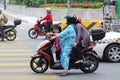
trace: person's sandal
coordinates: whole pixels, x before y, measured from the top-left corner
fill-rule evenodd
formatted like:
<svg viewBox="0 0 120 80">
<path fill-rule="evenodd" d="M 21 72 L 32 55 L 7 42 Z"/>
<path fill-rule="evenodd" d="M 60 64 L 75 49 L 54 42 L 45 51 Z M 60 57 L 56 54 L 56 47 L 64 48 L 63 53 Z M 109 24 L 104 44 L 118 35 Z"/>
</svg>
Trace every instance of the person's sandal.
<svg viewBox="0 0 120 80">
<path fill-rule="evenodd" d="M 56 62 L 54 66 L 60 66 L 60 62 Z"/>
</svg>

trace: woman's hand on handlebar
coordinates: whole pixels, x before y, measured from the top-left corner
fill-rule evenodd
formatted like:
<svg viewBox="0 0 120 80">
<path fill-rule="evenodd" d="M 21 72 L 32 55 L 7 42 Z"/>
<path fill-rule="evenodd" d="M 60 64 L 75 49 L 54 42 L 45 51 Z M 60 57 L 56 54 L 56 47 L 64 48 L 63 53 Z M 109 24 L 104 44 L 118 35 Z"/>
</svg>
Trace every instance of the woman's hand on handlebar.
<svg viewBox="0 0 120 80">
<path fill-rule="evenodd" d="M 77 43 L 75 42 L 74 41 L 73 47 L 77 47 Z"/>
</svg>

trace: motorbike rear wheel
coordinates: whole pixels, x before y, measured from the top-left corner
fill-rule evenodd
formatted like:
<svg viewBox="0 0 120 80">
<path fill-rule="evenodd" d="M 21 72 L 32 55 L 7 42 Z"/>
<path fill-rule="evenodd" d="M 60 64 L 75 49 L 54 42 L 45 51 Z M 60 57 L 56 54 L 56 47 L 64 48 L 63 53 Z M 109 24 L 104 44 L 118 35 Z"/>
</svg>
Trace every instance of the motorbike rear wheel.
<svg viewBox="0 0 120 80">
<path fill-rule="evenodd" d="M 89 54 L 88 54 L 84 56 L 86 60 L 86 62 L 90 65 L 88 66 L 81 65 L 80 68 L 83 72 L 88 73 L 92 73 L 97 70 L 98 66 L 99 66 L 99 62 L 97 57 L 93 55 Z"/>
<path fill-rule="evenodd" d="M 38 31 L 36 30 L 33 29 L 35 28 L 31 28 L 28 32 L 29 37 L 32 39 L 36 39 L 38 36 Z"/>
<path fill-rule="evenodd" d="M 12 30 L 8 30 L 10 31 L 5 32 L 5 36 L 8 41 L 12 41 L 16 39 L 16 32 Z"/>
<path fill-rule="evenodd" d="M 46 58 L 39 57 L 35 57 L 31 59 L 30 66 L 32 70 L 36 73 L 44 73 L 48 68 L 48 64 L 49 66 L 48 60 L 44 59 Z"/>
</svg>

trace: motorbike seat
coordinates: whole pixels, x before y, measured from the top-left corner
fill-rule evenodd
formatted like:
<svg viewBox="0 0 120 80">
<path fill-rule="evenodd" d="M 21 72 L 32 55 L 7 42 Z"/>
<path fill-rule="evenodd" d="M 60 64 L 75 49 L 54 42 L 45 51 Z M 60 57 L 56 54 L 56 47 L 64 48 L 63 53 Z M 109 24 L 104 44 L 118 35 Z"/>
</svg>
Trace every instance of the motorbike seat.
<svg viewBox="0 0 120 80">
<path fill-rule="evenodd" d="M 89 45 L 81 50 L 81 52 L 83 52 L 94 47 L 95 45 L 96 47 L 96 43 L 90 43 Z"/>
<path fill-rule="evenodd" d="M 13 28 L 15 26 L 11 25 L 6 25 L 5 24 L 4 29 Z"/>
</svg>

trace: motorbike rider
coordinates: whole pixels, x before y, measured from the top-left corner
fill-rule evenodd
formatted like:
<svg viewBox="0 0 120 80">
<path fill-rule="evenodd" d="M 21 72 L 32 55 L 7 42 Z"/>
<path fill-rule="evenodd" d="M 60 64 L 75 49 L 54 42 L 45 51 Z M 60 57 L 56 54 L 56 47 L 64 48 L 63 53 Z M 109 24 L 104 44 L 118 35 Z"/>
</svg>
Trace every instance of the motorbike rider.
<svg viewBox="0 0 120 80">
<path fill-rule="evenodd" d="M 62 66 L 64 69 L 64 73 L 61 74 L 61 76 L 65 76 L 68 75 L 69 62 L 70 56 L 68 55 L 70 55 L 72 50 L 73 44 L 76 38 L 76 33 L 74 27 L 75 29 L 76 20 L 76 16 L 73 14 L 68 14 L 66 18 L 67 22 L 67 26 L 64 28 L 62 32 L 57 35 L 52 37 L 51 39 L 54 39 L 58 37 L 60 40 L 60 46 L 61 50 L 60 57 L 60 62 Z"/>
<path fill-rule="evenodd" d="M 82 57 L 80 53 L 81 50 L 89 45 L 90 41 L 90 36 L 89 32 L 81 23 L 82 19 L 81 18 L 77 16 L 77 21 L 76 25 L 77 29 L 77 36 L 75 41 L 73 45 L 74 46 L 73 50 L 72 50 L 74 54 L 72 55 L 76 56 L 76 62 L 75 63 L 77 64 L 81 62 L 83 62 Z"/>
<path fill-rule="evenodd" d="M 45 27 L 46 31 L 47 32 L 45 33 L 50 32 L 52 23 L 53 23 L 52 14 L 51 12 L 53 11 L 49 8 L 47 8 L 47 13 L 45 17 L 40 20 L 40 22 L 46 20 L 46 22 L 43 22 L 47 24 Z"/>
<path fill-rule="evenodd" d="M 4 19 L 4 15 L 2 14 L 2 10 L 0 10 L 0 29 L 2 41 L 4 41 L 4 25 L 5 27 Z"/>
</svg>

